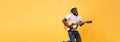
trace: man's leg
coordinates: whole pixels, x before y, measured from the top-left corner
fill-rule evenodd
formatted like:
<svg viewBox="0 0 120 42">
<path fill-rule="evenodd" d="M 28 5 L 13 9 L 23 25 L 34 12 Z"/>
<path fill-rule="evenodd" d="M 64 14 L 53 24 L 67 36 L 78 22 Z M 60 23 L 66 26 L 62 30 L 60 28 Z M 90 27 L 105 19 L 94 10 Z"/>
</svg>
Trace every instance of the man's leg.
<svg viewBox="0 0 120 42">
<path fill-rule="evenodd" d="M 74 42 L 74 37 L 75 39 L 74 32 L 70 31 L 67 33 L 69 34 L 69 38 L 70 38 L 69 42 Z"/>
<path fill-rule="evenodd" d="M 76 42 L 82 42 L 81 39 L 80 35 L 78 31 L 77 30 L 75 34 Z"/>
</svg>

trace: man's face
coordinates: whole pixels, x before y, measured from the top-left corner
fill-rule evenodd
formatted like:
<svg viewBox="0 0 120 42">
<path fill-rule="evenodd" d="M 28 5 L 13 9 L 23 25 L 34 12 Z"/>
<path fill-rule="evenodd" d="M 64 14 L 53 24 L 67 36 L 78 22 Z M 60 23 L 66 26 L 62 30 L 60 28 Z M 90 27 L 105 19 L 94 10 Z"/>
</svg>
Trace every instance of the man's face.
<svg viewBox="0 0 120 42">
<path fill-rule="evenodd" d="M 77 8 L 73 9 L 72 13 L 76 16 L 78 15 L 77 9 L 75 9 Z"/>
</svg>

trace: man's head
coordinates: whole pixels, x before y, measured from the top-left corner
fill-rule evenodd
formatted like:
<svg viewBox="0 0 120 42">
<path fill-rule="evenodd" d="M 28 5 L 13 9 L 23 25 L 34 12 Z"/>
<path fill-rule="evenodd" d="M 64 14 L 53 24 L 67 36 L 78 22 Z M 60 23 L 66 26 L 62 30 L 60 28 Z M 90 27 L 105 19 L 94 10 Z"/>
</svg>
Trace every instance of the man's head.
<svg viewBox="0 0 120 42">
<path fill-rule="evenodd" d="M 78 16 L 77 8 L 75 7 L 71 9 L 71 13 L 75 15 L 76 16 Z"/>
</svg>

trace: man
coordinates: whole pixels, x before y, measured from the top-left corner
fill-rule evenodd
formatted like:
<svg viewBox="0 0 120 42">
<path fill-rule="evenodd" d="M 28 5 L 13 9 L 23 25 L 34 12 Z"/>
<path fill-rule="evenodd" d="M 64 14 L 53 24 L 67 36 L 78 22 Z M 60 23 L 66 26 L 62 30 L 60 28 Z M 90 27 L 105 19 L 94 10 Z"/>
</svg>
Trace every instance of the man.
<svg viewBox="0 0 120 42">
<path fill-rule="evenodd" d="M 75 38 L 76 40 L 76 42 L 81 42 L 81 38 L 79 33 L 77 29 L 78 27 L 79 24 L 81 26 L 85 23 L 82 22 L 81 16 L 78 16 L 77 8 L 75 7 L 71 9 L 71 14 L 67 15 L 62 21 L 65 26 L 67 26 L 67 28 L 68 34 L 70 39 L 69 42 L 74 42 Z M 68 23 L 67 22 L 69 19 L 69 22 L 75 21 L 77 22 L 74 22 L 78 24 L 77 27 L 73 27 L 73 22 L 71 25 Z"/>
</svg>

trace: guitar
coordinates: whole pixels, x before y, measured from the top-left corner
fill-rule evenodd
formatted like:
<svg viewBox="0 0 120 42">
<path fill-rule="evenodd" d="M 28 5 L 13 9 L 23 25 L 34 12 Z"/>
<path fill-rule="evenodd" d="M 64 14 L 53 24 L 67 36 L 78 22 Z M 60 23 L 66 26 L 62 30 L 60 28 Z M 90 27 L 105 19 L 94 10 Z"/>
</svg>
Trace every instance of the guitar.
<svg viewBox="0 0 120 42">
<path fill-rule="evenodd" d="M 77 28 L 81 23 L 77 23 L 76 21 L 70 21 L 68 20 L 66 21 L 68 25 L 72 25 L 73 28 Z M 89 24 L 93 22 L 91 21 L 85 21 L 82 23 L 86 23 Z M 70 29 L 66 26 L 64 26 L 65 30 L 66 30 Z"/>
</svg>

